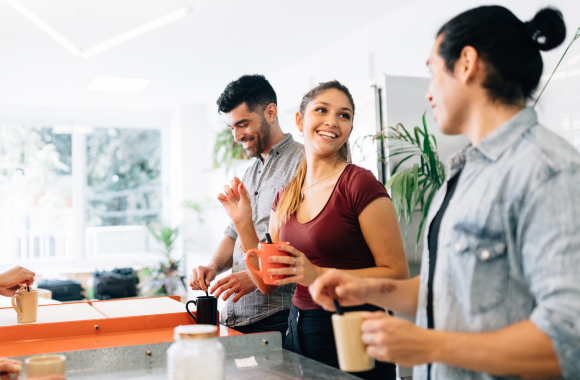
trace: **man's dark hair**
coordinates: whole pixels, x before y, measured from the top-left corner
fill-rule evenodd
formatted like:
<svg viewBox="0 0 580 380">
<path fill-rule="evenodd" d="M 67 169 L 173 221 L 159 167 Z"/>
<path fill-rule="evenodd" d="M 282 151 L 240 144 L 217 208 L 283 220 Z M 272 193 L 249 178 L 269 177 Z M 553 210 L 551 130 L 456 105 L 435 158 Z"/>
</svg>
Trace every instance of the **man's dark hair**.
<svg viewBox="0 0 580 380">
<path fill-rule="evenodd" d="M 537 87 L 543 70 L 543 63 L 540 50 L 546 51 L 555 48 L 565 40 L 566 28 L 561 14 L 557 9 L 546 8 L 539 11 L 531 21 L 522 22 L 509 10 L 500 6 L 482 6 L 462 13 L 445 24 L 436 35 L 444 35 L 438 53 L 445 61 L 447 70 L 453 72 L 454 66 L 465 46 L 473 47 L 486 64 L 487 78 L 483 84 L 492 100 L 508 104 L 515 104 L 524 99 L 530 98 Z"/>
<path fill-rule="evenodd" d="M 245 103 L 250 111 L 259 113 L 265 109 L 269 104 L 273 103 L 277 105 L 277 99 L 275 91 L 266 78 L 262 75 L 243 75 L 238 79 L 229 83 L 217 101 L 218 108 L 218 112 L 223 113 L 228 113 L 243 103 Z"/>
</svg>

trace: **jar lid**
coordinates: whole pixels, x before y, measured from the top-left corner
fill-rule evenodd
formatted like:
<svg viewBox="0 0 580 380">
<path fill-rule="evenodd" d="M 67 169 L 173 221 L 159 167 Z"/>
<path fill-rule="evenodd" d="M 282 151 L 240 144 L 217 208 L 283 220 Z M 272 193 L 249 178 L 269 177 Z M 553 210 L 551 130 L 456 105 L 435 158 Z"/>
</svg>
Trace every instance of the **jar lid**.
<svg viewBox="0 0 580 380">
<path fill-rule="evenodd" d="M 205 339 L 217 337 L 218 327 L 214 325 L 198 324 L 200 325 L 194 324 L 196 325 L 185 325 L 177 326 L 174 330 L 174 339 Z"/>
</svg>

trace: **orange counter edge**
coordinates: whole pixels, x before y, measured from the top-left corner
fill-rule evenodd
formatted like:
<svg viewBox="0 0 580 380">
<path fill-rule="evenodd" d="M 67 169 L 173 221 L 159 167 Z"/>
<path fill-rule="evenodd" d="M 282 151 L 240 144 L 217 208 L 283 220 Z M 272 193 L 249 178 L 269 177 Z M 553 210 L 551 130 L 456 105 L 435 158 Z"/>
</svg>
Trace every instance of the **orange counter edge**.
<svg viewBox="0 0 580 380">
<path fill-rule="evenodd" d="M 179 325 L 196 324 L 187 312 L 179 313 L 163 314 L 66 322 L 9 326 L 0 327 L 0 357 L 6 357 L 102 348 L 155 343 L 169 342 L 173 341 L 173 329 Z M 219 337 L 239 335 L 243 334 L 219 324 Z M 170 298 L 180 301 L 178 296 L 171 296 Z M 97 302 L 114 302 L 114 300 Z M 91 305 L 93 301 L 85 302 Z"/>
</svg>

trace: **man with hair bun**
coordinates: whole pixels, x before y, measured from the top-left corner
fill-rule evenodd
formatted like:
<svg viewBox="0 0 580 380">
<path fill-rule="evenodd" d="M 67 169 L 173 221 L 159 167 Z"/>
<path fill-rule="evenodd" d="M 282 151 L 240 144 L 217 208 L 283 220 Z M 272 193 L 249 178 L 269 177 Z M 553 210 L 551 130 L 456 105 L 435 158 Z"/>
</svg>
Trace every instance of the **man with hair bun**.
<svg viewBox="0 0 580 380">
<path fill-rule="evenodd" d="M 407 280 L 355 278 L 337 271 L 328 272 L 309 287 L 314 300 L 330 311 L 334 310 L 333 298 L 345 306 L 369 303 L 415 317 L 416 324 L 380 312 L 368 313 L 361 329 L 368 353 L 379 360 L 414 366 L 413 380 L 480 380 L 524 378 L 529 379 L 580 379 L 580 169 L 580 153 L 566 141 L 538 123 L 535 110 L 525 106 L 538 86 L 543 67 L 540 51 L 553 49 L 564 41 L 566 32 L 562 14 L 553 8 L 541 9 L 530 22 L 521 22 L 511 11 L 499 6 L 483 6 L 462 13 L 445 24 L 440 30 L 427 63 L 432 75 L 427 96 L 441 131 L 447 135 L 466 134 L 472 143 L 449 159 L 446 180 L 433 200 L 426 223 L 420 276 Z"/>
<path fill-rule="evenodd" d="M 302 158 L 303 145 L 293 140 L 291 134 L 284 134 L 279 124 L 276 93 L 265 77 L 261 75 L 245 75 L 229 83 L 217 101 L 218 111 L 225 114 L 227 124 L 231 128 L 235 141 L 242 144 L 249 156 L 257 159 L 244 175 L 243 181 L 251 195 L 252 201 L 252 219 L 261 242 L 265 242 L 269 224 L 270 208 L 278 191 L 284 187 L 293 176 Z M 281 331 L 283 341 L 286 336 L 288 315 L 295 286 L 292 284 L 280 287 L 273 293 L 266 295 L 262 294 L 248 275 L 245 262 L 245 251 L 257 247 L 242 247 L 240 238 L 232 222 L 225 231 L 225 236 L 208 265 L 195 268 L 192 273 L 190 284 L 192 289 L 206 291 L 217 275 L 232 268 L 232 273 L 213 284 L 209 291 L 218 298 L 222 295 L 222 299 L 227 301 L 227 305 L 221 314 L 221 322 L 227 326 L 244 333 L 272 331 Z"/>
</svg>

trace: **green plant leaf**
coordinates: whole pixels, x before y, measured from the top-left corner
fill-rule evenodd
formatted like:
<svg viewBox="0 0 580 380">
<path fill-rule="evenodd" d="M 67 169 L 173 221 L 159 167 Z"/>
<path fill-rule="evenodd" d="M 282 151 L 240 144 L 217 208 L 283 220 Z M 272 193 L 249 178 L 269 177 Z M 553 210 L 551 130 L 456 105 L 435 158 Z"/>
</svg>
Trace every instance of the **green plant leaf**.
<svg viewBox="0 0 580 380">
<path fill-rule="evenodd" d="M 401 172 L 400 172 L 393 174 L 390 178 L 385 185 L 385 187 L 387 191 L 390 190 L 393 185 L 393 184 L 401 174 Z"/>
<path fill-rule="evenodd" d="M 430 136 L 433 140 L 436 150 L 437 148 L 437 142 L 435 137 L 432 133 Z"/>
<path fill-rule="evenodd" d="M 403 163 L 408 159 L 413 157 L 417 155 L 416 154 L 412 154 L 397 163 L 397 165 L 393 168 L 392 172 L 395 173 L 397 172 L 397 170 L 400 166 Z"/>
<path fill-rule="evenodd" d="M 419 137 L 419 134 L 422 133 L 419 127 L 415 127 L 414 130 L 414 132 L 417 144 L 422 151 L 421 141 Z"/>
<path fill-rule="evenodd" d="M 420 201 L 423 200 L 424 197 L 426 192 L 431 188 L 431 183 L 427 183 L 427 185 L 423 186 L 423 187 L 419 193 L 415 200 L 415 204 L 413 208 L 416 208 Z"/>
<path fill-rule="evenodd" d="M 417 197 L 418 193 L 418 176 L 419 166 L 418 164 L 414 164 L 413 166 L 414 184 L 414 192 L 416 195 Z M 413 208 L 414 210 L 414 207 Z"/>
</svg>

